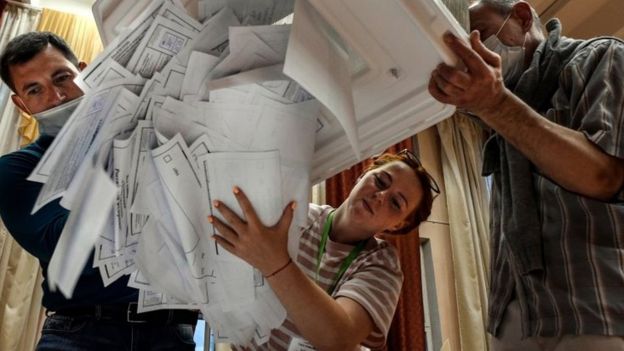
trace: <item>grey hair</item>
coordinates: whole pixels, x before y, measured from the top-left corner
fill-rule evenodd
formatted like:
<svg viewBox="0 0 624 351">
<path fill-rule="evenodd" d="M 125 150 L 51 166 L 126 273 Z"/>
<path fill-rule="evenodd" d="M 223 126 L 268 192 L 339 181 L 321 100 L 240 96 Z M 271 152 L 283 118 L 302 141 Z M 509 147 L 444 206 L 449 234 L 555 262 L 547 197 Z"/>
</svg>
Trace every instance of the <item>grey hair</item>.
<svg viewBox="0 0 624 351">
<path fill-rule="evenodd" d="M 477 0 L 473 3 L 478 3 L 486 5 L 491 8 L 497 11 L 501 16 L 507 16 L 511 11 L 513 7 L 519 0 Z"/>
<path fill-rule="evenodd" d="M 505 16 L 509 15 L 512 10 L 513 6 L 521 0 L 476 0 L 472 3 L 477 3 L 485 5 L 498 12 L 501 16 Z M 531 7 L 532 16 L 533 18 L 534 26 L 541 29 L 542 25 L 540 18 L 536 11 Z"/>
</svg>

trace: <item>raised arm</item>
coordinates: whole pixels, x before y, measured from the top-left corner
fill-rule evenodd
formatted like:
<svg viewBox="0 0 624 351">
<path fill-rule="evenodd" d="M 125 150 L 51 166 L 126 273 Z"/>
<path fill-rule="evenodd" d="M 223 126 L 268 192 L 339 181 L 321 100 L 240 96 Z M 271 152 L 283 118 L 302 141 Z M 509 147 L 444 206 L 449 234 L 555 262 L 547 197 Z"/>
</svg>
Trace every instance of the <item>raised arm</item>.
<svg viewBox="0 0 624 351">
<path fill-rule="evenodd" d="M 470 36 L 470 46 L 450 34 L 445 35 L 446 44 L 458 55 L 466 67 L 465 71 L 442 64 L 433 72 L 429 87 L 429 91 L 437 100 L 466 109 L 479 116 L 482 120 L 522 153 L 546 176 L 567 189 L 585 196 L 603 200 L 610 200 L 621 190 L 624 183 L 624 160 L 605 152 L 586 136 L 582 131 L 570 129 L 550 121 L 535 111 L 505 87 L 502 78 L 500 57 L 483 46 L 478 32 L 473 31 Z M 620 110 L 618 120 L 624 118 L 621 114 L 621 107 L 611 106 Z M 593 101 L 589 103 L 600 103 L 600 101 Z M 601 113 L 598 109 L 592 113 Z"/>
<path fill-rule="evenodd" d="M 293 217 L 295 202 L 286 207 L 280 220 L 274 226 L 268 227 L 261 222 L 249 200 L 241 190 L 235 187 L 234 193 L 244 214 L 244 220 L 222 203 L 217 201 L 213 204 L 226 220 L 227 224 L 214 217 L 209 217 L 209 221 L 215 226 L 220 235 L 213 237 L 222 247 L 244 260 L 262 272 L 287 311 L 289 318 L 295 325 L 303 337 L 320 350 L 353 350 L 373 331 L 373 322 L 367 311 L 358 302 L 341 296 L 335 300 L 322 289 L 292 262 L 287 252 L 288 230 Z"/>
</svg>

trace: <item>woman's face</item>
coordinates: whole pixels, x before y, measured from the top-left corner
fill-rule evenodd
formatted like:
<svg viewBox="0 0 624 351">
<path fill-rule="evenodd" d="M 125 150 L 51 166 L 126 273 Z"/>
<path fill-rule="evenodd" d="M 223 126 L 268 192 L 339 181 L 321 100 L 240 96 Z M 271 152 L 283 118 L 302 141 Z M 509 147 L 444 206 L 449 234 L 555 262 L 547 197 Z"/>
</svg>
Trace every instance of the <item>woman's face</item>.
<svg viewBox="0 0 624 351">
<path fill-rule="evenodd" d="M 415 210 L 422 200 L 422 186 L 415 171 L 403 162 L 394 161 L 365 173 L 352 190 L 348 199 L 347 213 L 351 220 L 365 230 L 374 233 L 398 229 L 404 226 L 406 217 Z"/>
</svg>

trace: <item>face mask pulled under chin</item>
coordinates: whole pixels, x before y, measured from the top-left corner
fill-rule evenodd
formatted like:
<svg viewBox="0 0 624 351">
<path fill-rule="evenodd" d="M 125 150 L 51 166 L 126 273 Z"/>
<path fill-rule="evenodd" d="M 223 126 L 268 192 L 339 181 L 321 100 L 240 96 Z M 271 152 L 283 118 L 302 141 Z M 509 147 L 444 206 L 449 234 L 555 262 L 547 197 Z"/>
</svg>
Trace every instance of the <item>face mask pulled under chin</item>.
<svg viewBox="0 0 624 351">
<path fill-rule="evenodd" d="M 492 35 L 483 42 L 484 46 L 490 50 L 498 54 L 501 58 L 502 72 L 504 80 L 506 86 L 513 87 L 518 81 L 524 70 L 524 66 L 525 48 L 518 46 L 513 47 L 505 45 L 496 35 Z"/>
<path fill-rule="evenodd" d="M 56 136 L 77 107 L 83 97 L 82 96 L 55 107 L 32 115 L 38 122 L 40 134 Z"/>
</svg>

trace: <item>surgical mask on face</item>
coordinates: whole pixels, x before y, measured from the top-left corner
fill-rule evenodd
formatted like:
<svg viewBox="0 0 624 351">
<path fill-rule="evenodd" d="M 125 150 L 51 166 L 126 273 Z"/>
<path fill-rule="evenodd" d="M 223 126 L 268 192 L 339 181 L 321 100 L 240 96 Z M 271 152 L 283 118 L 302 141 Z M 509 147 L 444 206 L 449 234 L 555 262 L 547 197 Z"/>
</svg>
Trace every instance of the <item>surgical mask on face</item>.
<svg viewBox="0 0 624 351">
<path fill-rule="evenodd" d="M 77 107 L 82 99 L 82 96 L 63 104 L 47 110 L 32 115 L 38 122 L 40 134 L 56 136 Z"/>
<path fill-rule="evenodd" d="M 486 48 L 496 53 L 501 57 L 502 71 L 504 81 L 507 86 L 511 86 L 515 85 L 524 71 L 525 48 L 526 40 L 526 35 L 522 46 L 509 46 L 502 43 L 498 37 L 498 35 L 511 16 L 510 14 L 505 20 L 497 32 L 497 33 L 487 38 L 483 43 Z"/>
</svg>

